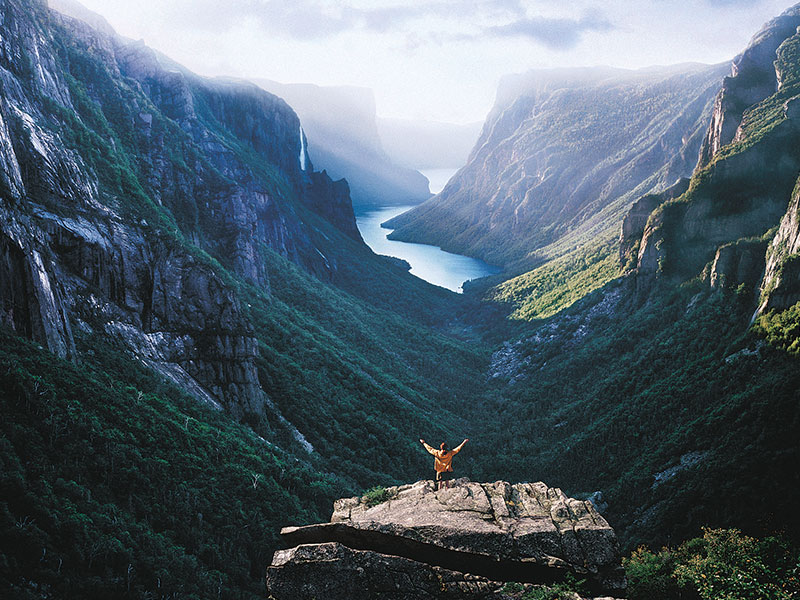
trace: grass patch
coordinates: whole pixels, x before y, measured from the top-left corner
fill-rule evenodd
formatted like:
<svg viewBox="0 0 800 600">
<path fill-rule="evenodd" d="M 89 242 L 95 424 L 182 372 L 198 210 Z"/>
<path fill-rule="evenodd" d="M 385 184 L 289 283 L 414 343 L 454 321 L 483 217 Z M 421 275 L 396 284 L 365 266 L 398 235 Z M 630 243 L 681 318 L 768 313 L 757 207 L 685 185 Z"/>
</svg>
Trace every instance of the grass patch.
<svg viewBox="0 0 800 600">
<path fill-rule="evenodd" d="M 514 309 L 509 315 L 511 319 L 527 320 L 546 318 L 555 314 L 619 276 L 618 244 L 616 240 L 611 239 L 584 247 L 524 274 L 509 280 L 489 290 L 487 300 L 511 305 Z"/>
</svg>

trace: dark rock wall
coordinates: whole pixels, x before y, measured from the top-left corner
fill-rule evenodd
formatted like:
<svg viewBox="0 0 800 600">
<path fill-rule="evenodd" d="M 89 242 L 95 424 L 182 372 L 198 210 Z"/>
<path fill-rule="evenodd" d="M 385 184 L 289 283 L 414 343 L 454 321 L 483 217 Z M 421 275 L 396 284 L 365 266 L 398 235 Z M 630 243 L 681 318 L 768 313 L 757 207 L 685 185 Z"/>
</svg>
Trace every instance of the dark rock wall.
<svg viewBox="0 0 800 600">
<path fill-rule="evenodd" d="M 346 182 L 332 182 L 326 174 L 301 170 L 299 119 L 282 100 L 244 82 L 206 80 L 191 74 L 145 46 L 48 10 L 42 1 L 9 0 L 0 5 L 0 216 L 0 317 L 5 324 L 62 356 L 75 356 L 75 327 L 89 334 L 104 333 L 121 342 L 136 357 L 211 405 L 225 405 L 236 415 L 265 411 L 270 402 L 259 386 L 256 369 L 257 344 L 234 291 L 204 250 L 245 280 L 268 291 L 269 284 L 263 250 L 268 247 L 324 279 L 333 278 L 336 266 L 314 246 L 313 233 L 300 211 L 310 209 L 359 240 Z M 110 147 L 118 162 L 95 162 L 92 144 Z M 119 169 L 120 186 L 109 186 L 109 169 Z M 91 127 L 101 137 L 81 139 Z"/>
</svg>

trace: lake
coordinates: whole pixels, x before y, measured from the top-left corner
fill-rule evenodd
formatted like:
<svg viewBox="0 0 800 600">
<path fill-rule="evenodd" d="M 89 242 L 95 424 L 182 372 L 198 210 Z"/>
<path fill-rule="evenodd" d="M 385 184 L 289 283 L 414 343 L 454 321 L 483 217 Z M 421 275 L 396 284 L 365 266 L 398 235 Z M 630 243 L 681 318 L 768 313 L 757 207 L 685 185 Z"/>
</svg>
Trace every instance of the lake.
<svg viewBox="0 0 800 600">
<path fill-rule="evenodd" d="M 443 251 L 437 246 L 389 240 L 385 237 L 393 230 L 381 228 L 380 224 L 412 208 L 412 206 L 392 206 L 355 212 L 357 224 L 365 242 L 376 253 L 405 259 L 411 266 L 410 273 L 435 285 L 443 287 L 459 293 L 463 292 L 462 285 L 465 281 L 482 277 L 500 272 L 500 268 L 489 265 L 480 260 Z"/>
</svg>

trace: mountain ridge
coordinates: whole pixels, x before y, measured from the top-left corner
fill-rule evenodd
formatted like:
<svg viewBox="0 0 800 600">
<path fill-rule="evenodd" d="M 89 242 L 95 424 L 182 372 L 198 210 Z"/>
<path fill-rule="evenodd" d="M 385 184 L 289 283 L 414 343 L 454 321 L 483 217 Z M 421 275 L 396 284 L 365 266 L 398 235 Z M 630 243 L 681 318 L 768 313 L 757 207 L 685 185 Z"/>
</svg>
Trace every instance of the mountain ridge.
<svg viewBox="0 0 800 600">
<path fill-rule="evenodd" d="M 461 169 L 438 196 L 390 222 L 393 239 L 441 244 L 448 250 L 474 255 L 493 264 L 504 264 L 509 275 L 520 274 L 546 259 L 564 255 L 561 246 L 572 247 L 581 243 L 578 236 L 614 235 L 627 207 L 642 193 L 671 186 L 678 177 L 690 175 L 723 66 L 699 67 L 691 66 L 676 74 L 674 67 L 656 71 L 629 71 L 611 68 L 538 71 L 506 81 L 491 112 L 466 167 Z M 620 128 L 610 131 L 601 127 L 602 118 Z M 658 98 L 658 105 L 646 106 L 653 98 Z M 516 85 L 527 91 L 516 96 Z"/>
<path fill-rule="evenodd" d="M 309 141 L 309 151 L 316 161 L 335 178 L 347 178 L 354 204 L 358 207 L 369 207 L 383 204 L 416 204 L 430 197 L 425 177 L 414 169 L 396 164 L 385 151 L 378 130 L 375 100 L 371 89 L 352 86 L 319 86 L 311 84 L 285 84 L 263 79 L 255 79 L 255 84 L 284 98 L 299 114 Z"/>
</svg>

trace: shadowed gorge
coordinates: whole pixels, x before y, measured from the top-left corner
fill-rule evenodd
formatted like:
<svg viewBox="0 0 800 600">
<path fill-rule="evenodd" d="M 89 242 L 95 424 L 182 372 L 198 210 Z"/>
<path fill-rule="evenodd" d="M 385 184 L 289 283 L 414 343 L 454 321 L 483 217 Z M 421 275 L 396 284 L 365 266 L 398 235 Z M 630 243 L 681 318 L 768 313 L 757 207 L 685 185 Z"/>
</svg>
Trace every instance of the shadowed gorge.
<svg viewBox="0 0 800 600">
<path fill-rule="evenodd" d="M 15 599 L 118 598 L 534 600 L 613 597 L 713 600 L 721 589 L 731 598 L 789 600 L 799 593 L 800 493 L 800 153 L 800 4 L 765 24 L 731 64 L 688 64 L 632 70 L 607 67 L 542 69 L 505 77 L 469 159 L 437 195 L 390 220 L 393 239 L 422 242 L 488 261 L 460 295 L 409 274 L 407 262 L 372 252 L 358 228 L 353 204 L 384 209 L 427 196 L 425 180 L 396 157 L 412 155 L 427 162 L 443 137 L 431 121 L 378 118 L 374 95 L 366 88 L 273 85 L 275 94 L 245 80 L 199 75 L 146 44 L 117 34 L 102 17 L 64 0 L 53 10 L 42 0 L 1 0 L 0 5 L 0 400 L 0 595 Z M 303 22 L 304 44 L 361 32 L 378 30 L 372 9 L 328 13 L 324 25 Z M 471 440 L 453 461 L 455 482 L 436 490 L 431 456 L 417 442 L 421 437 L 435 444 Z M 472 126 L 440 126 L 453 140 L 442 161 L 459 157 Z M 379 127 L 384 135 L 413 136 L 381 145 Z M 407 51 L 422 52 L 423 40 L 414 38 Z"/>
</svg>

